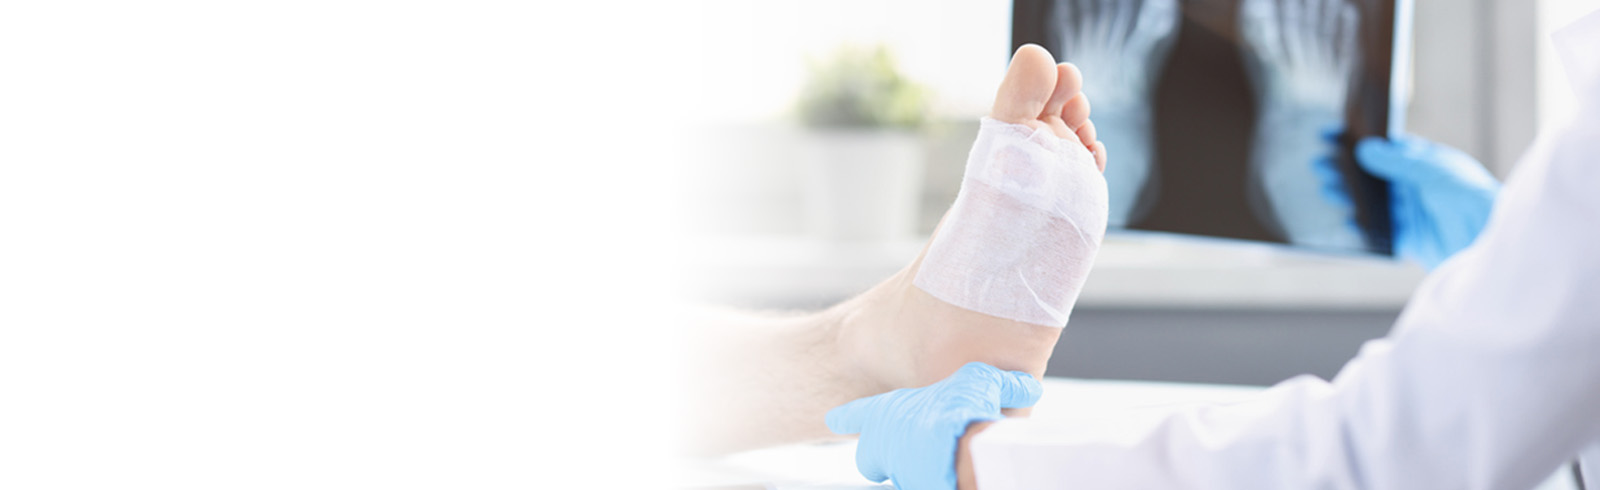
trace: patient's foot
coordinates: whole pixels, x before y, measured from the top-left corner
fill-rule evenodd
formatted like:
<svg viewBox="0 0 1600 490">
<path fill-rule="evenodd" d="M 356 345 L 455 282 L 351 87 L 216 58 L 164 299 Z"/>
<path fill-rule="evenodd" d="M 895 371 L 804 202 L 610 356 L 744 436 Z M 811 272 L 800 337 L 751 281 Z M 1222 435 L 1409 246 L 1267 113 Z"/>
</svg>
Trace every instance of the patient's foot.
<svg viewBox="0 0 1600 490">
<path fill-rule="evenodd" d="M 1035 131 L 1029 141 L 1045 141 L 1056 157 L 994 164 L 1005 171 L 1000 187 L 1018 187 L 1053 200 L 1045 207 L 1028 207 L 991 188 L 991 200 L 974 190 L 972 162 L 958 203 L 947 213 L 929 246 L 910 266 L 866 293 L 828 312 L 838 321 L 845 360 L 880 382 L 880 391 L 929 384 L 945 377 L 968 361 L 981 361 L 1009 370 L 1021 370 L 1041 377 L 1065 321 L 1065 311 L 1051 311 L 1051 305 L 1069 310 L 1103 236 L 1106 210 L 1104 183 L 1097 171 L 1105 170 L 1107 150 L 1096 138 L 1087 98 L 1081 93 L 1082 77 L 1073 65 L 1056 63 L 1045 49 L 1031 45 L 1018 49 L 998 94 L 984 131 L 1007 130 L 1019 135 Z M 982 291 L 991 284 L 1014 280 L 1019 274 L 1033 277 L 1034 281 L 1020 281 L 1034 297 L 955 299 L 962 307 L 937 297 L 928 290 L 949 292 L 953 289 L 926 282 L 934 276 L 963 281 L 965 292 Z M 1083 167 L 1041 169 L 1058 181 L 1069 176 L 1080 182 L 1064 193 L 1055 187 L 1029 190 L 1040 164 Z M 979 263 L 969 268 L 963 260 L 950 260 L 949 253 L 966 252 L 962 257 Z M 985 264 L 1006 272 L 985 272 Z M 998 243 L 984 237 L 1005 236 Z M 1014 291 L 1004 290 L 1000 296 L 1015 296 Z"/>
</svg>

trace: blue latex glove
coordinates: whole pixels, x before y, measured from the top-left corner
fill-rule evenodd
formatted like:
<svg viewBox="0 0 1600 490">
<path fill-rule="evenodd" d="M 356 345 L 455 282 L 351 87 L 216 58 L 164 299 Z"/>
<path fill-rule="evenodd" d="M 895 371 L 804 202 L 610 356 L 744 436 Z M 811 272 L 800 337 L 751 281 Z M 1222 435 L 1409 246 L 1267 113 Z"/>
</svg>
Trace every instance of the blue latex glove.
<svg viewBox="0 0 1600 490">
<path fill-rule="evenodd" d="M 1000 408 L 1020 408 L 1032 406 L 1042 394 L 1042 385 L 1029 374 L 1017 371 L 1007 372 L 986 364 L 975 362 L 965 365 L 948 378 L 927 387 L 897 390 L 856 400 L 833 409 L 826 415 L 826 423 L 833 432 L 841 434 L 861 433 L 856 453 L 857 467 L 863 476 L 877 483 L 891 478 L 899 490 L 952 490 L 956 488 L 955 459 L 959 440 L 970 423 L 1002 419 Z"/>
<path fill-rule="evenodd" d="M 1386 180 L 1390 184 L 1394 250 L 1397 256 L 1419 262 L 1430 270 L 1472 243 L 1487 223 L 1500 183 L 1473 157 L 1453 148 L 1413 136 L 1403 136 L 1392 140 L 1374 137 L 1364 138 L 1357 146 L 1355 154 L 1358 164 L 1367 172 Z M 1322 159 L 1315 165 L 1325 184 L 1324 197 L 1346 205 L 1350 202 L 1331 159 Z"/>
</svg>

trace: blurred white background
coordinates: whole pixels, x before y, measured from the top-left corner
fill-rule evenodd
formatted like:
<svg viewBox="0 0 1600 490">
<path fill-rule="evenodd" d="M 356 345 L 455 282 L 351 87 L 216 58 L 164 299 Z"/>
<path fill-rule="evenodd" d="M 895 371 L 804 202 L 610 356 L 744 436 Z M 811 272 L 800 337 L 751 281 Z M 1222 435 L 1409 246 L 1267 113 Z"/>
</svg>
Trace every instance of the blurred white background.
<svg viewBox="0 0 1600 490">
<path fill-rule="evenodd" d="M 655 458 L 669 429 L 671 331 L 659 325 L 675 244 L 670 205 L 679 125 L 658 122 L 695 111 L 683 98 L 693 22 L 686 5 L 657 2 L 393 2 L 354 0 L 247 2 L 77 1 L 0 3 L 0 488 L 303 488 L 632 488 L 655 485 L 666 471 Z M 634 57 L 644 40 L 661 52 Z"/>
</svg>

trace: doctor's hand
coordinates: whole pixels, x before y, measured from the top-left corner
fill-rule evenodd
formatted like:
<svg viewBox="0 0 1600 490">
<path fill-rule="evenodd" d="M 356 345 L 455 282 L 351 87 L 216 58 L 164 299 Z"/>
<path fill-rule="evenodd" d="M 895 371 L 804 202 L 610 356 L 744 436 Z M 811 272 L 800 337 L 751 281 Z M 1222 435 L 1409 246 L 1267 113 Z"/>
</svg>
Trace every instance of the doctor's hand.
<svg viewBox="0 0 1600 490">
<path fill-rule="evenodd" d="M 1042 394 L 1042 385 L 1030 375 L 1019 371 L 1003 371 L 987 364 L 972 362 L 963 366 L 948 378 L 926 387 L 897 390 L 856 400 L 831 410 L 826 416 L 826 424 L 833 432 L 841 434 L 861 433 L 856 455 L 858 469 L 864 477 L 877 483 L 891 478 L 899 490 L 951 490 L 957 488 L 956 461 L 958 442 L 973 423 L 1002 419 L 1000 408 L 1027 408 L 1036 403 Z"/>
<path fill-rule="evenodd" d="M 1487 223 L 1500 183 L 1474 158 L 1456 149 L 1410 135 L 1392 139 L 1368 137 L 1360 141 L 1354 154 L 1361 169 L 1389 182 L 1394 249 L 1397 256 L 1418 262 L 1430 270 L 1472 243 Z M 1350 201 L 1330 158 L 1316 164 L 1327 186 L 1324 194 L 1330 199 Z M 1337 133 L 1332 133 L 1329 140 L 1337 137 Z"/>
<path fill-rule="evenodd" d="M 1357 161 L 1365 171 L 1389 181 L 1391 190 L 1391 214 L 1394 226 L 1394 247 L 1397 255 L 1417 261 L 1431 270 L 1455 253 L 1471 244 L 1487 223 L 1500 183 L 1474 158 L 1456 149 L 1416 137 L 1404 136 L 1393 140 L 1371 137 L 1363 139 L 1356 148 Z"/>
</svg>

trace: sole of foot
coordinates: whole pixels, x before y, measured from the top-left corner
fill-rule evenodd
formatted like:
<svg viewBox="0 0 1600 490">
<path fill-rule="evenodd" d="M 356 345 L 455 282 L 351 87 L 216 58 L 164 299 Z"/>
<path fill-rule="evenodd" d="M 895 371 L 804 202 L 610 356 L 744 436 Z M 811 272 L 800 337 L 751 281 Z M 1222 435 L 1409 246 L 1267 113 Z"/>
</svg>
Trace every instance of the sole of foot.
<svg viewBox="0 0 1600 490">
<path fill-rule="evenodd" d="M 1036 325 L 975 312 L 941 301 L 912 284 L 922 256 L 894 276 L 860 296 L 829 311 L 840 324 L 839 340 L 848 363 L 871 379 L 878 380 L 879 391 L 927 385 L 944 378 L 969 361 L 984 362 L 1003 369 L 1028 372 L 1040 378 L 1063 329 L 1058 325 Z M 1096 166 L 1103 172 L 1107 161 L 1106 147 L 1097 140 L 1088 98 L 1082 93 L 1082 75 L 1072 64 L 1057 64 L 1047 50 L 1034 44 L 1018 48 L 996 95 L 990 118 L 1042 130 L 1046 128 L 1063 140 L 1083 145 L 1093 154 Z"/>
</svg>

